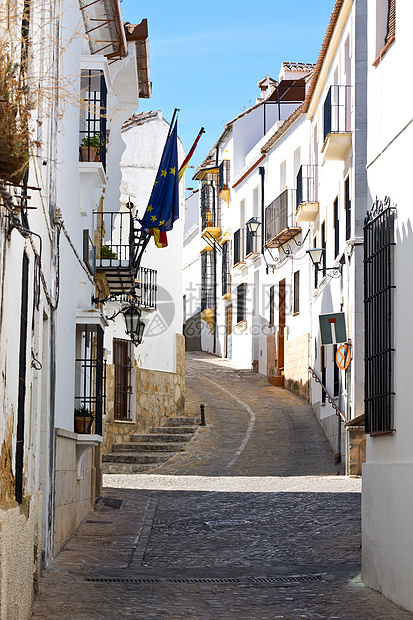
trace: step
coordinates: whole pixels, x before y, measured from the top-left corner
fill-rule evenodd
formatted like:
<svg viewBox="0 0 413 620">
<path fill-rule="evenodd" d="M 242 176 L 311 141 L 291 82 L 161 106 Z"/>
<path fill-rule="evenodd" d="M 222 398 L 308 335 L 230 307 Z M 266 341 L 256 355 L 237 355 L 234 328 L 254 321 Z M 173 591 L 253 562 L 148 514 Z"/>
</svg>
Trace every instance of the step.
<svg viewBox="0 0 413 620">
<path fill-rule="evenodd" d="M 152 432 L 148 434 L 132 434 L 130 437 L 131 442 L 142 443 L 162 443 L 166 442 L 177 443 L 177 442 L 182 443 L 189 441 L 193 437 L 193 433 L 182 434 L 174 433 L 166 433 L 162 432 L 156 433 Z"/>
<path fill-rule="evenodd" d="M 193 417 L 183 416 L 177 416 L 175 417 L 168 417 L 165 424 L 165 427 L 169 427 L 174 426 L 172 427 L 181 426 L 189 426 L 194 425 L 198 422 Z"/>
<path fill-rule="evenodd" d="M 131 443 L 113 444 L 112 447 L 112 452 L 170 452 L 174 453 L 180 450 L 184 444 L 184 442 L 177 443 L 165 442 L 159 443 L 151 442 L 135 442 Z"/>
<path fill-rule="evenodd" d="M 170 453 L 152 453 L 136 452 L 132 453 L 124 452 L 113 452 L 102 456 L 102 463 L 130 463 L 143 464 L 162 463 L 172 456 Z"/>
<path fill-rule="evenodd" d="M 149 434 L 191 434 L 195 433 L 199 426 L 195 425 L 193 426 L 170 426 L 154 427 L 149 430 Z"/>
<path fill-rule="evenodd" d="M 105 474 L 123 474 L 144 473 L 153 469 L 158 464 L 136 464 L 114 463 L 102 463 L 102 472 Z"/>
</svg>

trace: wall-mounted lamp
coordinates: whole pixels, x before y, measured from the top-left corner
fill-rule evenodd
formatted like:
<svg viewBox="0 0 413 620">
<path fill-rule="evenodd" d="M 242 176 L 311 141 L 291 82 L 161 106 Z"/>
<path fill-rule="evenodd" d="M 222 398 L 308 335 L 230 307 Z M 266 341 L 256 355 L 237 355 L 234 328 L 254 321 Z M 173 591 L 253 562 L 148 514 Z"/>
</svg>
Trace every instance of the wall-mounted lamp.
<svg viewBox="0 0 413 620">
<path fill-rule="evenodd" d="M 333 271 L 333 276 L 341 274 L 342 264 L 341 260 L 339 267 L 320 267 L 320 263 L 321 263 L 325 254 L 325 248 L 313 248 L 306 251 L 307 254 L 309 254 L 312 262 L 317 271 L 322 271 L 326 270 Z"/>
<path fill-rule="evenodd" d="M 125 206 L 131 211 L 134 207 L 135 206 L 134 203 L 130 200 L 130 196 L 129 199 Z"/>
<path fill-rule="evenodd" d="M 246 223 L 246 227 L 249 232 L 254 235 L 256 234 L 261 223 L 257 218 L 253 217 Z"/>
<path fill-rule="evenodd" d="M 137 305 L 133 303 L 121 311 L 124 316 L 126 327 L 126 333 L 130 336 L 132 343 L 136 346 L 142 343 L 145 324 L 141 319 L 141 311 Z"/>
</svg>

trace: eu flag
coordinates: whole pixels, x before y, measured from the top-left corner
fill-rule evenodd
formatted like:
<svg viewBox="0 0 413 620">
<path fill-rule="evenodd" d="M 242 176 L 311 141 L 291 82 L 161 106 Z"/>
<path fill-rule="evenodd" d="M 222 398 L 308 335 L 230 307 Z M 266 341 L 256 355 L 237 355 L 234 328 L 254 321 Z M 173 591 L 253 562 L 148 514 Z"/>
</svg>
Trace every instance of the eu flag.
<svg viewBox="0 0 413 620">
<path fill-rule="evenodd" d="M 174 126 L 166 142 L 161 160 L 147 208 L 143 217 L 140 221 L 142 228 L 147 230 L 158 229 L 161 231 L 168 231 L 172 229 L 174 221 L 179 218 L 179 190 L 178 167 L 177 144 L 177 122 Z"/>
</svg>

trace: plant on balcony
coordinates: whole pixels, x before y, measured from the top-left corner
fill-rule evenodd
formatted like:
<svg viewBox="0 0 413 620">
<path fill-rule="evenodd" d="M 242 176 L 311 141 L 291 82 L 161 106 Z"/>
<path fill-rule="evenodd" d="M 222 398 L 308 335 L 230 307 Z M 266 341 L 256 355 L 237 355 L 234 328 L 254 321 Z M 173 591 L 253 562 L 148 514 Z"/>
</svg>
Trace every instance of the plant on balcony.
<svg viewBox="0 0 413 620">
<path fill-rule="evenodd" d="M 102 245 L 101 250 L 100 257 L 103 259 L 117 259 L 118 257 L 116 252 L 113 252 L 109 245 Z"/>
<path fill-rule="evenodd" d="M 80 152 L 82 161 L 100 161 L 100 150 L 102 143 L 99 133 L 95 133 L 94 135 L 90 136 L 86 136 L 82 141 L 82 145 L 80 148 Z"/>
<path fill-rule="evenodd" d="M 7 52 L 6 43 L 0 43 L 0 179 L 17 183 L 21 182 L 28 167 L 30 138 L 29 129 L 30 104 L 27 89 L 24 84 L 19 63 L 13 62 Z"/>
<path fill-rule="evenodd" d="M 95 416 L 93 412 L 84 406 L 80 406 L 74 409 L 74 424 L 75 432 L 79 434 L 89 434 L 91 433 L 93 421 L 95 420 Z"/>
</svg>

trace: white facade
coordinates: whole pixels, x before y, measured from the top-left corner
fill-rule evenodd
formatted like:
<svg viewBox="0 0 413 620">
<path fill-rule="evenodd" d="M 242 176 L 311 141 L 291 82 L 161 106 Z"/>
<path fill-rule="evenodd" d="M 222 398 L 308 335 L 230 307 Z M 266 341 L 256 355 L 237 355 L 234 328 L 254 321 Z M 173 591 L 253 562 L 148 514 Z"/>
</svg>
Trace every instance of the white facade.
<svg viewBox="0 0 413 620">
<path fill-rule="evenodd" d="M 412 296 L 409 272 L 413 257 L 411 197 L 410 185 L 411 147 L 413 136 L 412 111 L 410 101 L 411 85 L 407 85 L 406 97 L 394 98 L 390 84 L 402 81 L 403 64 L 412 54 L 412 42 L 410 28 L 413 18 L 413 6 L 408 0 L 397 0 L 395 40 L 390 40 L 383 53 L 387 20 L 387 2 L 378 3 L 368 0 L 368 137 L 367 168 L 370 208 L 377 197 L 381 203 L 387 196 L 391 206 L 395 207 L 393 227 L 393 249 L 391 267 L 394 289 L 392 314 L 388 318 L 393 340 L 392 390 L 394 394 L 390 434 L 367 436 L 367 458 L 363 470 L 363 537 L 362 576 L 364 583 L 409 610 L 413 611 L 413 540 L 412 536 L 413 514 L 413 468 L 412 451 L 413 423 L 411 413 L 411 375 L 410 352 L 413 345 L 413 334 L 410 323 Z"/>
<path fill-rule="evenodd" d="M 157 309 L 150 309 L 142 304 L 142 320 L 146 323 L 142 345 L 133 349 L 139 367 L 144 369 L 176 373 L 176 334 L 182 334 L 183 319 L 181 266 L 182 262 L 182 239 L 185 210 L 183 195 L 183 180 L 181 180 L 180 217 L 175 222 L 172 230 L 167 233 L 168 245 L 165 249 L 156 247 L 153 240 L 150 241 L 143 255 L 140 267 L 156 271 Z M 123 212 L 128 213 L 126 205 L 129 200 L 135 205 L 132 211 L 134 217 L 143 217 L 152 191 L 170 125 L 163 117 L 161 111 L 136 114 L 122 128 L 122 138 L 125 144 L 125 149 L 121 160 L 120 171 L 122 176 L 121 187 L 121 200 Z M 126 338 L 124 318 L 119 316 L 115 323 L 111 322 L 106 333 L 107 362 L 113 363 L 110 355 L 112 351 L 111 338 L 116 337 Z M 182 163 L 184 156 L 182 144 L 178 140 L 178 161 Z M 107 306 L 106 315 L 118 308 L 116 302 Z"/>
<path fill-rule="evenodd" d="M 51 561 L 93 507 L 96 490 L 100 488 L 98 455 L 102 436 L 97 419 L 93 434 L 74 432 L 74 410 L 86 396 L 92 400 L 98 374 L 79 360 L 83 355 L 87 331 L 96 335 L 107 323 L 91 301 L 97 290 L 91 258 L 84 250 L 84 230 L 88 231 L 93 245 L 93 212 L 105 190 L 119 198 L 120 177 L 116 170 L 124 146 L 120 134 L 120 124 L 137 108 L 140 89 L 146 86 L 138 81 L 137 43 L 133 37 L 126 41 L 118 2 L 85 4 L 70 0 L 53 4 L 37 0 L 31 3 L 27 35 L 31 45 L 27 61 L 28 107 L 30 111 L 30 157 L 27 177 L 17 176 L 13 186 L 5 170 L 4 150 L 0 166 L 1 244 L 3 265 L 0 284 L 1 313 L 0 364 L 3 379 L 1 390 L 3 413 L 0 423 L 0 442 L 2 446 L 0 527 L 0 604 L 2 617 L 29 617 L 33 585 L 38 586 L 40 563 Z M 7 15 L 0 12 L 0 38 L 3 52 L 24 66 L 20 36 L 23 5 L 3 3 L 8 10 Z M 80 161 L 79 150 L 82 140 L 100 133 L 100 154 L 92 161 Z M 91 19 L 104 24 L 87 36 Z M 102 113 L 105 83 L 107 91 L 106 112 Z M 10 227 L 8 214 L 13 208 L 14 226 Z M 103 51 L 98 40 L 111 39 Z M 87 374 L 91 382 L 86 389 L 83 377 Z M 0 114 L 3 122 L 7 113 L 2 109 Z M 97 100 L 87 102 L 93 92 Z M 2 141 L 6 134 L 2 125 Z"/>
</svg>

